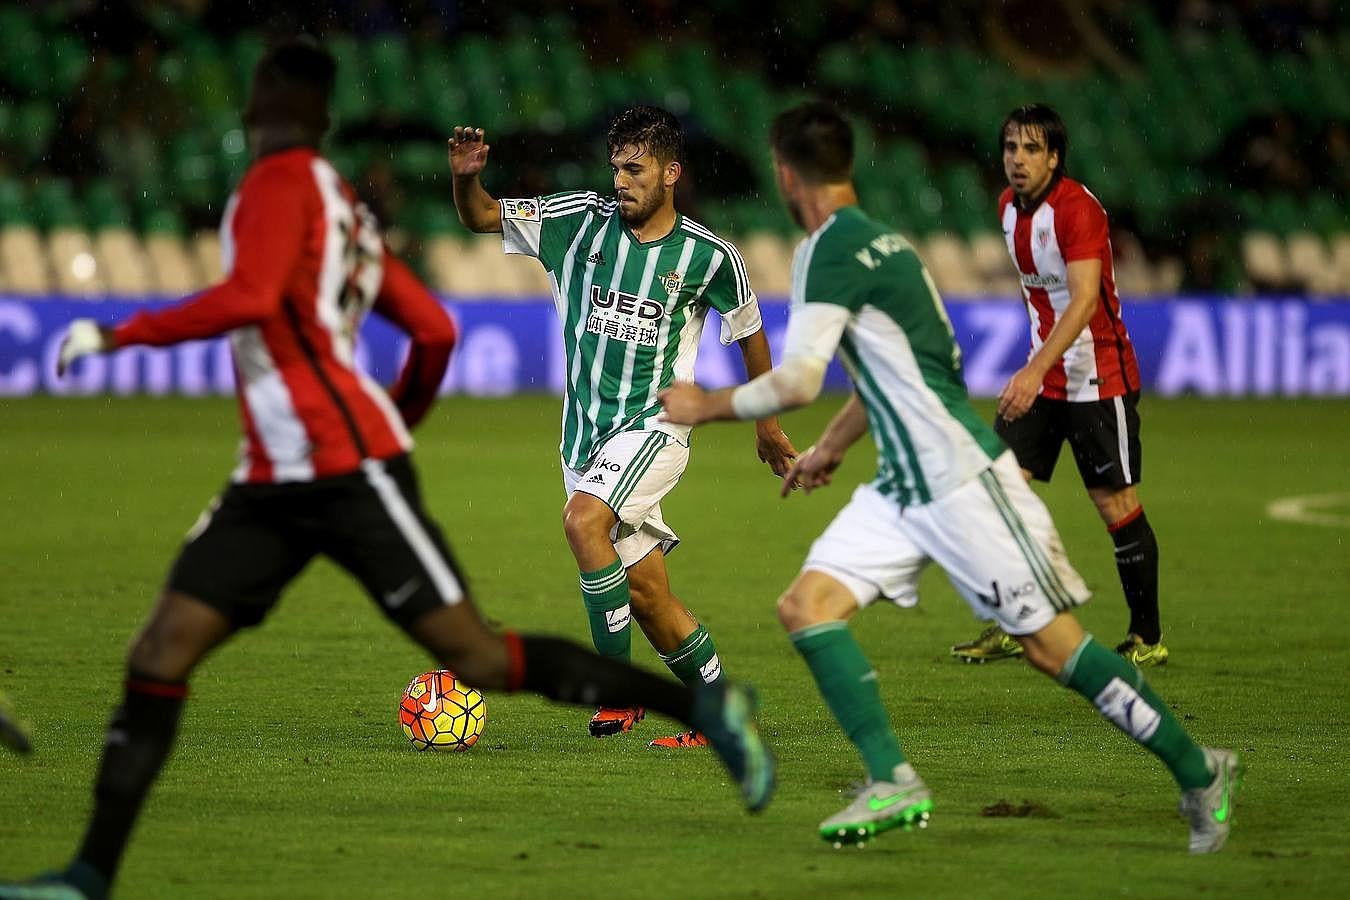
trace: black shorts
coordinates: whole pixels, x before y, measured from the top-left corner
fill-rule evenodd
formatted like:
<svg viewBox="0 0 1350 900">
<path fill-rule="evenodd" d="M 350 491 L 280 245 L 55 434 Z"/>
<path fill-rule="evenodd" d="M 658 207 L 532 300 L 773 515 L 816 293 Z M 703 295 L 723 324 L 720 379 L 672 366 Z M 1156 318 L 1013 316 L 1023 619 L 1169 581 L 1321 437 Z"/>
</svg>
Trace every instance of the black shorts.
<svg viewBox="0 0 1350 900">
<path fill-rule="evenodd" d="M 237 628 L 259 624 L 276 602 L 283 588 L 317 555 L 327 556 L 356 578 L 390 618 L 405 626 L 438 606 L 460 602 L 467 594 L 466 584 L 439 529 L 423 509 L 414 469 L 407 455 L 383 461 L 367 461 L 357 472 L 313 481 L 276 484 L 231 484 L 210 506 L 190 532 L 168 578 L 168 588 L 203 601 L 222 612 Z"/>
<path fill-rule="evenodd" d="M 1025 415 L 1011 422 L 996 416 L 995 429 L 1013 451 L 1020 466 L 1038 480 L 1049 481 L 1056 465 L 1063 442 L 1068 440 L 1085 487 L 1126 487 L 1140 482 L 1142 460 L 1139 436 L 1138 391 L 1123 396 L 1097 401 L 1075 402 L 1038 397 Z"/>
</svg>

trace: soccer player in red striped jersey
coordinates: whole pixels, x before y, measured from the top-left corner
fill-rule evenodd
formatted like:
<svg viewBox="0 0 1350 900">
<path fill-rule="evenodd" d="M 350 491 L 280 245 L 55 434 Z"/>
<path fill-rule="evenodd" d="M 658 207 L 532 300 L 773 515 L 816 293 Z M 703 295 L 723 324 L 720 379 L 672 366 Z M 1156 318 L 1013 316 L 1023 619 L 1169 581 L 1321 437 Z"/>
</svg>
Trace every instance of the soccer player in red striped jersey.
<svg viewBox="0 0 1350 900">
<path fill-rule="evenodd" d="M 1081 478 L 1113 541 L 1120 580 L 1130 612 L 1128 634 L 1115 650 L 1140 667 L 1166 663 L 1169 651 L 1162 641 L 1158 599 L 1158 546 L 1137 494 L 1142 462 L 1137 408 L 1140 385 L 1138 366 L 1115 288 L 1107 215 L 1097 198 L 1067 174 L 1067 131 L 1060 117 L 1049 106 L 1034 104 L 1012 110 L 1000 128 L 1002 159 L 1009 186 L 999 198 L 999 213 L 1009 252 L 1018 270 L 1031 323 L 1031 348 L 1026 365 L 1011 377 L 1000 396 L 995 428 L 1014 451 L 1026 478 L 1049 481 L 1065 440 L 1070 444 Z M 972 642 L 952 647 L 953 655 L 975 662 L 1021 655 L 1022 646 L 994 626 Z"/>
<path fill-rule="evenodd" d="M 312 42 L 290 41 L 269 50 L 258 64 L 244 121 L 255 160 L 226 209 L 222 232 L 228 277 L 218 286 L 169 309 L 142 312 L 111 329 L 86 319 L 73 323 L 60 351 L 62 370 L 83 355 L 136 344 L 163 345 L 227 334 L 232 345 L 246 443 L 231 483 L 191 529 L 149 619 L 131 645 L 123 703 L 110 723 L 95 787 L 95 805 L 82 845 L 67 869 L 33 883 L 0 885 L 0 898 L 106 897 L 143 801 L 170 753 L 194 666 L 238 630 L 261 623 L 285 587 L 317 555 L 326 555 L 360 581 L 385 614 L 445 666 L 476 687 L 492 690 L 530 690 L 561 702 L 649 707 L 704 732 L 737 779 L 749 809 L 762 808 L 773 791 L 773 759 L 757 733 L 752 691 L 725 683 L 692 688 L 604 658 L 557 638 L 492 632 L 483 622 L 437 525 L 422 506 L 407 433 L 431 408 L 457 335 L 450 317 L 421 283 L 385 249 L 375 221 L 317 148 L 326 129 L 335 72 L 334 59 Z M 357 369 L 352 348 L 360 322 L 371 307 L 410 335 L 413 347 L 389 395 Z"/>
</svg>

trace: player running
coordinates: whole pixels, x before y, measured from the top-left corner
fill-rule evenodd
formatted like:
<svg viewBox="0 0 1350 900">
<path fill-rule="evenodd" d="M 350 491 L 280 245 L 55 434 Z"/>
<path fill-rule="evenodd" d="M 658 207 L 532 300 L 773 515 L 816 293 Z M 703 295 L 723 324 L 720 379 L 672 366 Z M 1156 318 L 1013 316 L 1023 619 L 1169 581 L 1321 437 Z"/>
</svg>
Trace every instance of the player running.
<svg viewBox="0 0 1350 900">
<path fill-rule="evenodd" d="M 772 372 L 738 388 L 709 393 L 684 382 L 661 393 L 667 419 L 692 425 L 711 420 L 760 417 L 808 404 L 818 396 L 829 359 L 837 350 L 855 385 L 855 392 L 814 446 L 803 453 L 784 480 L 783 497 L 794 479 L 808 490 L 829 484 L 848 448 L 870 429 L 879 453 L 879 473 L 861 487 L 810 550 L 801 573 L 779 600 L 779 616 L 833 713 L 865 761 L 870 781 L 847 808 L 821 822 L 820 835 L 836 845 L 863 841 L 890 828 L 924 825 L 932 808 L 931 792 L 905 757 L 882 704 L 875 673 L 846 626 L 851 615 L 880 598 L 912 605 L 921 570 L 936 560 L 979 616 L 994 619 L 1023 644 L 1030 663 L 1091 702 L 1101 714 L 1163 761 L 1181 788 L 1181 810 L 1189 818 L 1191 853 L 1217 852 L 1227 837 L 1240 764 L 1236 752 L 1198 747 L 1135 666 L 1086 635 L 1071 610 L 1089 597 L 1085 585 L 1067 560 L 1050 516 L 1018 471 L 1016 460 L 968 401 L 949 321 L 928 273 L 906 239 L 860 211 L 852 181 L 853 137 L 847 121 L 827 103 L 808 103 L 778 116 L 771 137 L 778 186 L 796 222 L 809 232 L 794 257 L 791 313 L 784 359 Z"/>
<path fill-rule="evenodd" d="M 1049 482 L 1064 442 L 1068 440 L 1082 480 L 1113 541 L 1119 577 L 1130 612 L 1128 634 L 1115 650 L 1140 667 L 1165 664 L 1169 653 L 1161 638 L 1158 592 L 1158 544 L 1136 493 L 1142 467 L 1138 406 L 1140 383 L 1138 367 L 1115 288 L 1107 216 L 1101 204 L 1083 185 L 1067 176 L 1067 133 L 1063 122 L 1051 107 L 1030 104 L 1011 111 L 999 130 L 1003 163 L 1009 185 L 999 198 L 999 212 L 1008 250 L 1021 275 L 1022 291 L 1032 323 L 1029 362 L 1009 380 L 1000 397 L 994 430 L 1011 446 L 1025 477 Z M 952 653 L 965 661 L 978 662 L 1021 655 L 1023 647 L 995 624 L 973 641 L 952 647 Z"/>
<path fill-rule="evenodd" d="M 30 884 L 0 885 L 0 898 L 104 897 L 113 880 L 140 807 L 172 748 L 191 671 L 209 652 L 239 630 L 262 622 L 283 589 L 318 554 L 326 555 L 358 579 L 387 615 L 443 665 L 477 687 L 506 691 L 529 690 L 559 701 L 647 706 L 703 730 L 736 777 L 751 810 L 764 806 L 773 789 L 773 760 L 756 732 L 753 695 L 739 686 L 688 687 L 600 657 L 558 638 L 493 633 L 483 622 L 439 529 L 422 507 L 407 429 L 423 418 L 435 397 L 455 339 L 454 325 L 434 297 L 386 250 L 373 219 L 317 148 L 327 127 L 335 64 L 317 45 L 292 41 L 268 51 L 258 64 L 244 120 L 255 161 L 227 206 L 222 231 L 229 275 L 222 284 L 172 308 L 136 315 L 112 329 L 81 319 L 73 323 L 59 354 L 62 368 L 83 355 L 139 344 L 162 345 L 228 334 L 233 350 L 245 439 L 243 458 L 230 484 L 189 533 L 153 612 L 130 650 L 124 700 L 107 732 L 90 821 L 79 851 L 66 870 Z M 371 307 L 412 336 L 412 351 L 390 396 L 354 367 L 353 343 L 360 321 Z"/>
<path fill-rule="evenodd" d="M 634 617 L 663 661 L 685 684 L 715 683 L 723 671 L 711 634 L 671 591 L 664 557 L 680 541 L 662 516 L 661 502 L 682 476 L 689 458 L 689 428 L 658 421 L 657 391 L 679 378 L 691 378 L 707 310 L 720 313 L 722 343 L 738 342 L 750 378 L 770 370 L 772 363 L 757 304 L 738 250 L 674 208 L 674 189 L 682 170 L 682 133 L 676 117 L 657 107 L 638 106 L 621 113 L 610 125 L 607 140 L 615 197 L 606 199 L 593 192 L 568 192 L 537 198 L 495 200 L 479 182 L 490 151 L 482 129 L 458 127 L 448 145 L 455 201 L 461 221 L 475 233 L 502 233 L 505 252 L 535 257 L 548 271 L 562 328 L 567 377 L 560 446 L 565 493 L 563 529 L 580 571 L 580 585 L 594 647 L 605 657 L 627 661 L 631 658 L 631 621 Z M 758 454 L 781 477 L 797 455 L 773 416 L 756 422 Z M 642 709 L 600 707 L 588 725 L 596 737 L 628 732 L 643 715 Z M 693 732 L 651 741 L 651 747 L 698 747 L 707 741 Z"/>
</svg>

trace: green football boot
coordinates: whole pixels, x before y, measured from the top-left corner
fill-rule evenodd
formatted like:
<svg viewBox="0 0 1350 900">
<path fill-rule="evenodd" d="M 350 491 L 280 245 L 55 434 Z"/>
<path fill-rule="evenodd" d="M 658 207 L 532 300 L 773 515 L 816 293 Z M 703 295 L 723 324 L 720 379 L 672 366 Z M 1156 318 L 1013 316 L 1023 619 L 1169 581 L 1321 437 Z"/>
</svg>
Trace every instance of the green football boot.
<svg viewBox="0 0 1350 900">
<path fill-rule="evenodd" d="M 699 689 L 695 698 L 692 723 L 706 738 L 738 783 L 748 812 L 757 812 L 766 807 L 776 788 L 776 760 L 760 732 L 757 720 L 758 700 L 752 687 L 737 683 L 725 683 L 725 678 L 716 683 Z"/>
<path fill-rule="evenodd" d="M 823 821 L 819 827 L 820 836 L 838 849 L 846 844 L 861 846 L 880 833 L 899 827 L 908 830 L 927 827 L 933 805 L 930 791 L 908 762 L 895 767 L 893 781 L 871 781 L 860 789 L 855 798 L 845 809 Z"/>
<path fill-rule="evenodd" d="M 1243 773 L 1243 766 L 1238 754 L 1234 751 L 1204 747 L 1203 751 L 1208 768 L 1216 776 L 1208 787 L 1183 791 L 1179 805 L 1179 812 L 1188 819 L 1190 827 L 1189 850 L 1192 854 L 1215 853 L 1224 846 L 1230 831 L 1234 801 Z"/>
<path fill-rule="evenodd" d="M 982 663 L 995 660 L 1014 658 L 1024 654 L 1024 648 L 1016 639 L 1007 634 L 998 626 L 994 625 L 986 629 L 973 641 L 952 646 L 951 654 L 966 663 Z"/>
<path fill-rule="evenodd" d="M 107 900 L 108 886 L 103 876 L 87 864 L 75 861 L 64 871 L 41 876 L 31 882 L 19 883 L 0 883 L 0 900 Z"/>
<path fill-rule="evenodd" d="M 1154 644 L 1145 643 L 1139 635 L 1130 632 L 1125 640 L 1116 646 L 1115 652 L 1139 668 L 1153 667 L 1166 664 L 1169 657 L 1169 650 L 1160 638 L 1158 642 Z"/>
</svg>

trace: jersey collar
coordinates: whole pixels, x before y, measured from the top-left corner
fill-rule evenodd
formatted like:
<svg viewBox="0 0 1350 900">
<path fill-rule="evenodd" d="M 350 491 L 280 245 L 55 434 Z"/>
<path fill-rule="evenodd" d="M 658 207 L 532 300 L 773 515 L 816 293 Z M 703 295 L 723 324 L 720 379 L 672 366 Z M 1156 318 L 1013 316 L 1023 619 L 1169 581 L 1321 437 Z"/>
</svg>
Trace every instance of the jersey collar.
<svg viewBox="0 0 1350 900">
<path fill-rule="evenodd" d="M 616 209 L 614 214 L 619 221 L 623 232 L 636 247 L 648 247 L 657 246 L 667 242 L 674 238 L 680 230 L 684 220 L 683 216 L 677 209 L 674 224 L 668 233 L 659 238 L 646 241 L 639 240 L 629 226 L 621 217 Z"/>
</svg>

